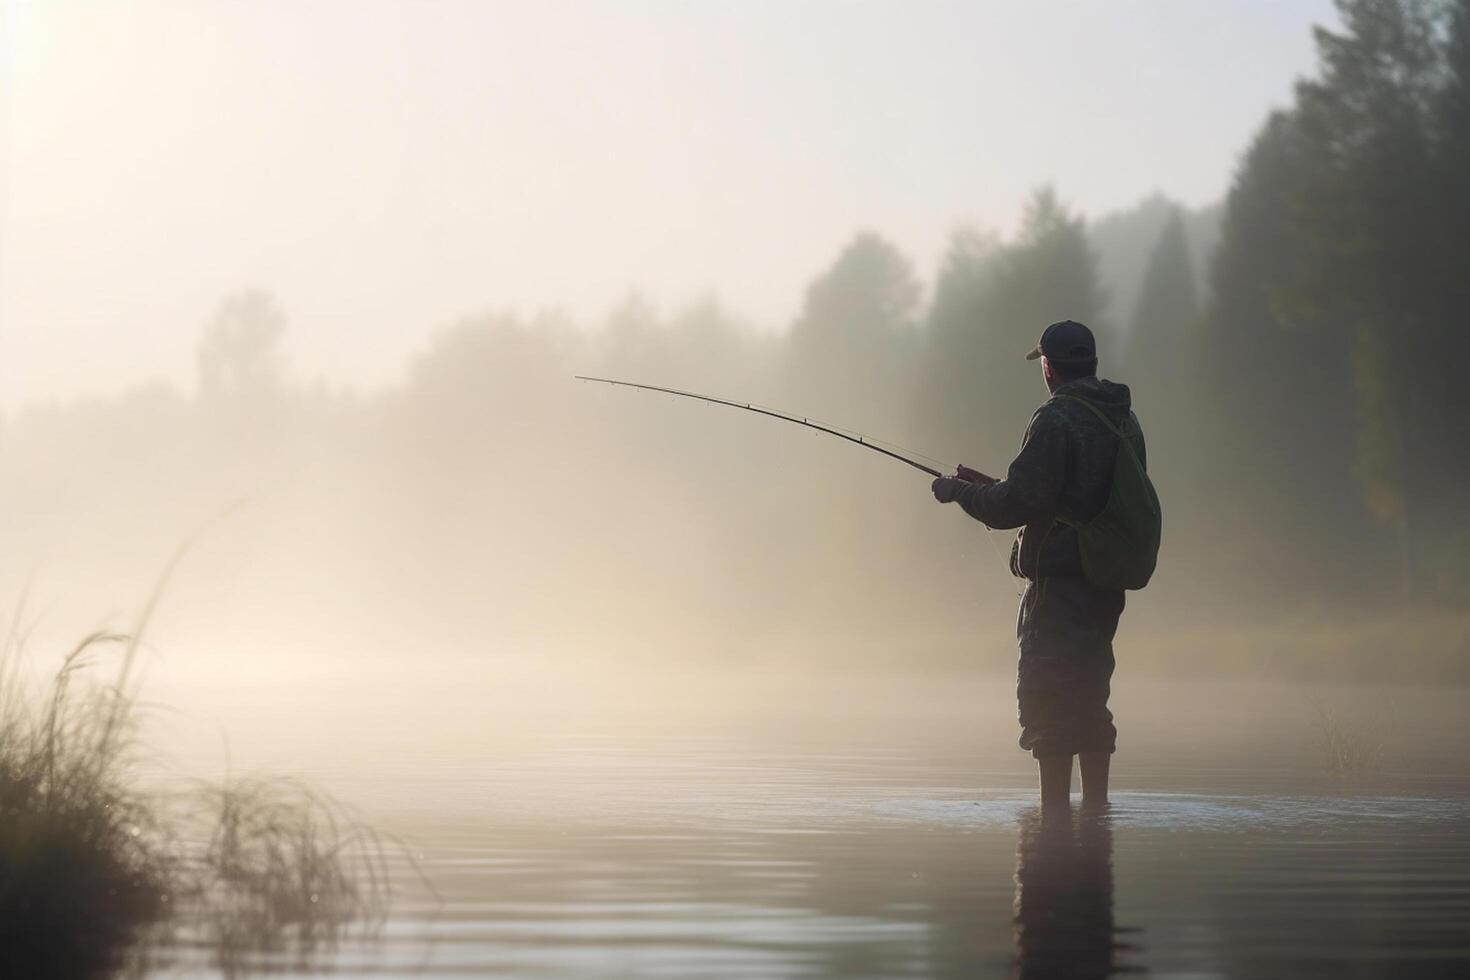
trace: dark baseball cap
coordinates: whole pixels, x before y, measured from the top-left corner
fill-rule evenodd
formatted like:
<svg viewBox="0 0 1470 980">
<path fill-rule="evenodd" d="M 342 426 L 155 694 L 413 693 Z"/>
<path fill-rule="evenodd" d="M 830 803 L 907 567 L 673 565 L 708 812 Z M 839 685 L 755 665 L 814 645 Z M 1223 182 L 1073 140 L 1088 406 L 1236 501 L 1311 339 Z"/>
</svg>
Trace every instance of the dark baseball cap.
<svg viewBox="0 0 1470 980">
<path fill-rule="evenodd" d="M 1044 356 L 1052 363 L 1081 363 L 1097 359 L 1095 338 L 1091 330 L 1084 324 L 1070 319 L 1051 324 L 1045 329 L 1037 346 L 1025 355 L 1027 360 L 1034 360 Z"/>
</svg>

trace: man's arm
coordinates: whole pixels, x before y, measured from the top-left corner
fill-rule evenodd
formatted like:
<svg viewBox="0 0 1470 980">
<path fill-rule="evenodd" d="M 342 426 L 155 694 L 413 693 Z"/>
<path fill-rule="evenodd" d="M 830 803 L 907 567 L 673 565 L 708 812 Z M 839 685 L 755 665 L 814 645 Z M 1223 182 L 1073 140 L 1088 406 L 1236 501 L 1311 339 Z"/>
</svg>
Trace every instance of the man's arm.
<svg viewBox="0 0 1470 980">
<path fill-rule="evenodd" d="M 1006 529 L 1020 527 L 1055 511 L 1066 476 L 1066 431 L 1055 419 L 1053 411 L 1043 407 L 1034 415 L 1021 450 L 1008 469 L 1006 478 L 989 484 L 967 483 L 955 488 L 953 498 L 971 516 L 993 528 Z"/>
</svg>

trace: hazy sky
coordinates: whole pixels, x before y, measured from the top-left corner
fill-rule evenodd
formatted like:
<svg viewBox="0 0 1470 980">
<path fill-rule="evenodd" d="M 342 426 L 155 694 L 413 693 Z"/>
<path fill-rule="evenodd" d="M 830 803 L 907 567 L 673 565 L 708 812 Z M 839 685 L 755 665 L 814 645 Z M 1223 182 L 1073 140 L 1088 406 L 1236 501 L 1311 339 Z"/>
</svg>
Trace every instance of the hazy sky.
<svg viewBox="0 0 1470 980">
<path fill-rule="evenodd" d="M 289 315 L 288 351 L 296 371 L 367 384 L 390 381 L 435 328 L 468 311 L 557 307 L 592 321 L 636 289 L 667 310 L 710 294 L 759 325 L 784 326 L 797 310 L 805 284 L 858 228 L 880 229 L 914 257 L 927 281 L 949 233 L 960 221 L 1011 230 L 1027 191 L 1046 180 L 1090 216 L 1131 203 L 1155 188 L 1194 205 L 1219 198 L 1251 133 L 1314 61 L 1309 24 L 1336 22 L 1329 0 L 1122 0 L 1110 2 L 497 2 L 273 0 L 80 3 L 0 1 L 0 406 L 122 387 L 153 375 L 191 385 L 196 337 L 222 295 L 248 285 L 274 290 Z"/>
</svg>

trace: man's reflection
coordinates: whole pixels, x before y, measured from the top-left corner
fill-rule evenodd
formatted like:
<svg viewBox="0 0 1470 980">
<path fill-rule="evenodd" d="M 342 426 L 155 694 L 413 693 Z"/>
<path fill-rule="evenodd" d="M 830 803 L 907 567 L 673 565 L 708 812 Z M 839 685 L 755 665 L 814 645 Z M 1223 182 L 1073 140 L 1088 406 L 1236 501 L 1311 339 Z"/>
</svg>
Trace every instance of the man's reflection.
<svg viewBox="0 0 1470 980">
<path fill-rule="evenodd" d="M 1069 809 L 1045 812 L 1039 808 L 1023 816 L 1020 828 L 1014 907 L 1015 978 L 1092 978 L 1137 971 L 1126 963 L 1128 953 L 1138 947 L 1120 943 L 1113 916 L 1112 839 L 1108 816 L 1084 811 L 1074 818 Z"/>
</svg>

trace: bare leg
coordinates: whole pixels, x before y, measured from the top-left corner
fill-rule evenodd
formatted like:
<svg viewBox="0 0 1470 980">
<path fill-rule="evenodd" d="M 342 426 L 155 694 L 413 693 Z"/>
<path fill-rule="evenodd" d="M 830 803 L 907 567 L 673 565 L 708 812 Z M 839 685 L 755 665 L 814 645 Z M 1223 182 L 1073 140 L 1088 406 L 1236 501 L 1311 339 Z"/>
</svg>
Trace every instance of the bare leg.
<svg viewBox="0 0 1470 980">
<path fill-rule="evenodd" d="M 1079 766 L 1082 784 L 1083 805 L 1089 807 L 1100 807 L 1108 805 L 1108 788 L 1111 753 L 1103 752 L 1079 753 Z"/>
<path fill-rule="evenodd" d="M 1069 807 L 1072 769 L 1072 755 L 1064 756 L 1049 756 L 1038 759 L 1040 776 L 1041 802 L 1043 809 L 1055 807 Z"/>
</svg>

